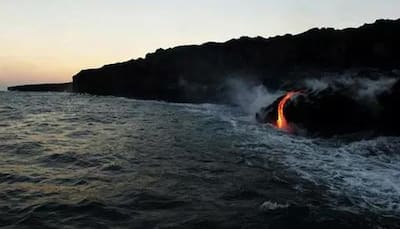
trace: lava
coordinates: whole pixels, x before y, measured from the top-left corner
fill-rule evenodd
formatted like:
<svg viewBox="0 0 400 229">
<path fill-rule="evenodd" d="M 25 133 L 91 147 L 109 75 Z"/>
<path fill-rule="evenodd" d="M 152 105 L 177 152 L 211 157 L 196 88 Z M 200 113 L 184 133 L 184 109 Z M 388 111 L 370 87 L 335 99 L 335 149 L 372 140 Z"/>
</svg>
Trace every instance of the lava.
<svg viewBox="0 0 400 229">
<path fill-rule="evenodd" d="M 296 93 L 297 92 L 288 92 L 284 97 L 279 103 L 278 108 L 278 117 L 276 123 L 277 128 L 288 131 L 292 130 L 288 123 L 285 117 L 284 112 L 284 108 L 286 104 Z"/>
</svg>

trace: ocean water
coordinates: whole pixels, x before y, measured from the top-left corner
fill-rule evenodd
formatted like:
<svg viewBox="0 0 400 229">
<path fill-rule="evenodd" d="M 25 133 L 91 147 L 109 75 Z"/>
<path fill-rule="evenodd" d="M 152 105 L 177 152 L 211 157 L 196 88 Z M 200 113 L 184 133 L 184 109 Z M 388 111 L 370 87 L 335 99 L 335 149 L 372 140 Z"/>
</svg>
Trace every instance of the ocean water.
<svg viewBox="0 0 400 229">
<path fill-rule="evenodd" d="M 55 228 L 159 228 L 196 227 L 201 228 L 224 227 L 228 228 L 257 227 L 270 222 L 272 212 L 294 206 L 306 206 L 317 211 L 328 209 L 345 214 L 397 220 L 400 216 L 400 137 L 380 137 L 362 140 L 349 140 L 341 138 L 323 139 L 290 135 L 277 130 L 273 126 L 256 123 L 253 114 L 245 112 L 241 107 L 207 104 L 179 104 L 151 101 L 61 93 L 34 93 L 0 92 L 0 226 L 8 228 L 20 227 Z"/>
</svg>

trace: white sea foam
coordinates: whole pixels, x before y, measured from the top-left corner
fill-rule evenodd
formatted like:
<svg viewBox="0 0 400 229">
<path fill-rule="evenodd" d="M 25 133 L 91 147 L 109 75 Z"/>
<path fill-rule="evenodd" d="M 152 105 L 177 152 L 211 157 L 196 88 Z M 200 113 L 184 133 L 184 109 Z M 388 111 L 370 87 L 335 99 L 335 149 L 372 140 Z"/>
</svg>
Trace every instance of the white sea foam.
<svg viewBox="0 0 400 229">
<path fill-rule="evenodd" d="M 287 204 L 280 204 L 275 202 L 269 201 L 265 201 L 260 207 L 260 209 L 264 211 L 273 210 L 284 208 L 286 208 L 290 206 Z"/>
<path fill-rule="evenodd" d="M 332 207 L 349 209 L 354 211 L 363 210 L 375 211 L 380 213 L 400 215 L 400 137 L 379 137 L 374 139 L 349 142 L 336 139 L 321 139 L 290 135 L 277 130 L 270 125 L 262 125 L 255 122 L 253 115 L 245 111 L 227 106 L 213 105 L 180 105 L 185 112 L 196 113 L 201 118 L 212 121 L 213 125 L 224 123 L 230 127 L 224 130 L 224 134 L 239 136 L 240 141 L 234 142 L 239 152 L 246 153 L 252 153 L 259 156 L 284 165 L 287 169 L 296 173 L 304 179 L 317 185 L 326 187 L 332 199 L 330 200 Z M 269 208 L 285 206 L 268 204 L 263 207 Z"/>
<path fill-rule="evenodd" d="M 239 132 L 240 135 L 247 136 L 246 140 L 238 146 L 243 153 L 256 153 L 264 158 L 277 161 L 306 180 L 318 185 L 325 186 L 332 197 L 331 203 L 333 207 L 348 208 L 339 202 L 352 203 L 352 210 L 367 210 L 396 215 L 400 214 L 400 137 L 379 137 L 374 139 L 346 142 L 336 139 L 317 139 L 291 135 L 279 131 L 268 125 L 261 125 L 254 122 L 253 117 L 241 115 L 236 111 L 228 112 L 228 108 L 218 109 L 212 110 L 207 114 L 214 116 L 222 121 L 231 123 L 232 131 Z"/>
<path fill-rule="evenodd" d="M 275 134 L 274 131 L 266 131 L 270 133 L 264 136 L 261 141 L 271 148 L 265 153 L 279 156 L 283 164 L 289 169 L 295 172 L 305 179 L 319 185 L 323 185 L 327 187 L 330 193 L 338 199 L 332 201 L 332 206 L 339 207 L 339 199 L 346 199 L 352 203 L 356 208 L 382 212 L 389 214 L 400 214 L 400 156 L 398 150 L 400 146 L 400 138 L 396 137 L 381 137 L 370 140 L 363 140 L 350 143 L 344 143 L 332 140 L 313 139 L 309 139 L 302 137 Z"/>
</svg>

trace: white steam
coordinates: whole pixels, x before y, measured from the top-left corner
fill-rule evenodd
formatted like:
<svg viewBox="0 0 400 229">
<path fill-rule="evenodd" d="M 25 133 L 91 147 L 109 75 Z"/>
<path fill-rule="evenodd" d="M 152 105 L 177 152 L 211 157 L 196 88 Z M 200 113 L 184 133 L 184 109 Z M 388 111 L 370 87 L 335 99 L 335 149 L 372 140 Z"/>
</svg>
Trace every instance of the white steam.
<svg viewBox="0 0 400 229">
<path fill-rule="evenodd" d="M 360 80 L 359 84 L 360 86 L 358 92 L 358 96 L 361 98 L 369 97 L 374 98 L 378 95 L 386 91 L 390 91 L 393 86 L 397 81 L 397 79 L 393 78 L 381 78 L 377 80 L 366 79 Z"/>
<path fill-rule="evenodd" d="M 374 108 L 378 105 L 378 101 L 377 97 L 384 92 L 389 92 L 398 79 L 394 78 L 386 77 L 369 78 L 363 77 L 356 77 L 347 73 L 347 75 L 329 76 L 316 79 L 308 79 L 304 80 L 303 85 L 306 88 L 318 92 L 329 88 L 334 91 L 344 90 L 350 96 Z M 280 91 L 271 92 L 262 84 L 239 78 L 232 78 L 234 79 L 229 79 L 225 82 L 228 89 L 228 96 L 231 103 L 240 106 L 247 114 L 254 114 L 259 111 L 262 107 L 266 107 L 272 104 L 278 97 L 283 95 L 285 93 Z"/>
<path fill-rule="evenodd" d="M 304 82 L 305 87 L 314 91 L 321 91 L 329 87 L 329 83 L 328 81 L 332 79 L 324 78 L 321 79 L 306 79 Z"/>
<path fill-rule="evenodd" d="M 245 112 L 250 114 L 254 114 L 259 111 L 263 107 L 265 107 L 273 103 L 282 93 L 271 93 L 266 87 L 261 84 L 257 84 L 245 81 L 241 79 L 230 79 L 226 82 L 229 89 L 229 98 L 232 103 L 241 107 Z"/>
<path fill-rule="evenodd" d="M 369 78 L 346 76 L 345 74 L 344 76 L 332 77 L 326 77 L 319 79 L 308 79 L 304 81 L 305 87 L 310 89 L 314 91 L 321 91 L 328 88 L 332 88 L 334 90 L 338 90 L 344 88 L 351 89 L 352 96 L 357 99 L 360 100 L 376 101 L 377 96 L 385 92 L 389 92 L 398 79 L 386 77 L 382 77 L 374 79 Z"/>
</svg>

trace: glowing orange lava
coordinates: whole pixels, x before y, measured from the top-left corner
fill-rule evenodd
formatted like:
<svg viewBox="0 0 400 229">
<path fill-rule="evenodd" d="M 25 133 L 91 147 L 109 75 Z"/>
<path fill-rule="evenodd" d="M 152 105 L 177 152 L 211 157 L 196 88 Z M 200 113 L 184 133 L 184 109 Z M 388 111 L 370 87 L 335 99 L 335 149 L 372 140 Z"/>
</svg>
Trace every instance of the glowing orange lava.
<svg viewBox="0 0 400 229">
<path fill-rule="evenodd" d="M 284 109 L 285 105 L 296 93 L 297 92 L 288 92 L 283 99 L 279 102 L 278 109 L 278 117 L 276 123 L 277 128 L 282 129 L 288 131 L 292 130 L 291 129 L 285 117 L 284 113 Z"/>
</svg>

